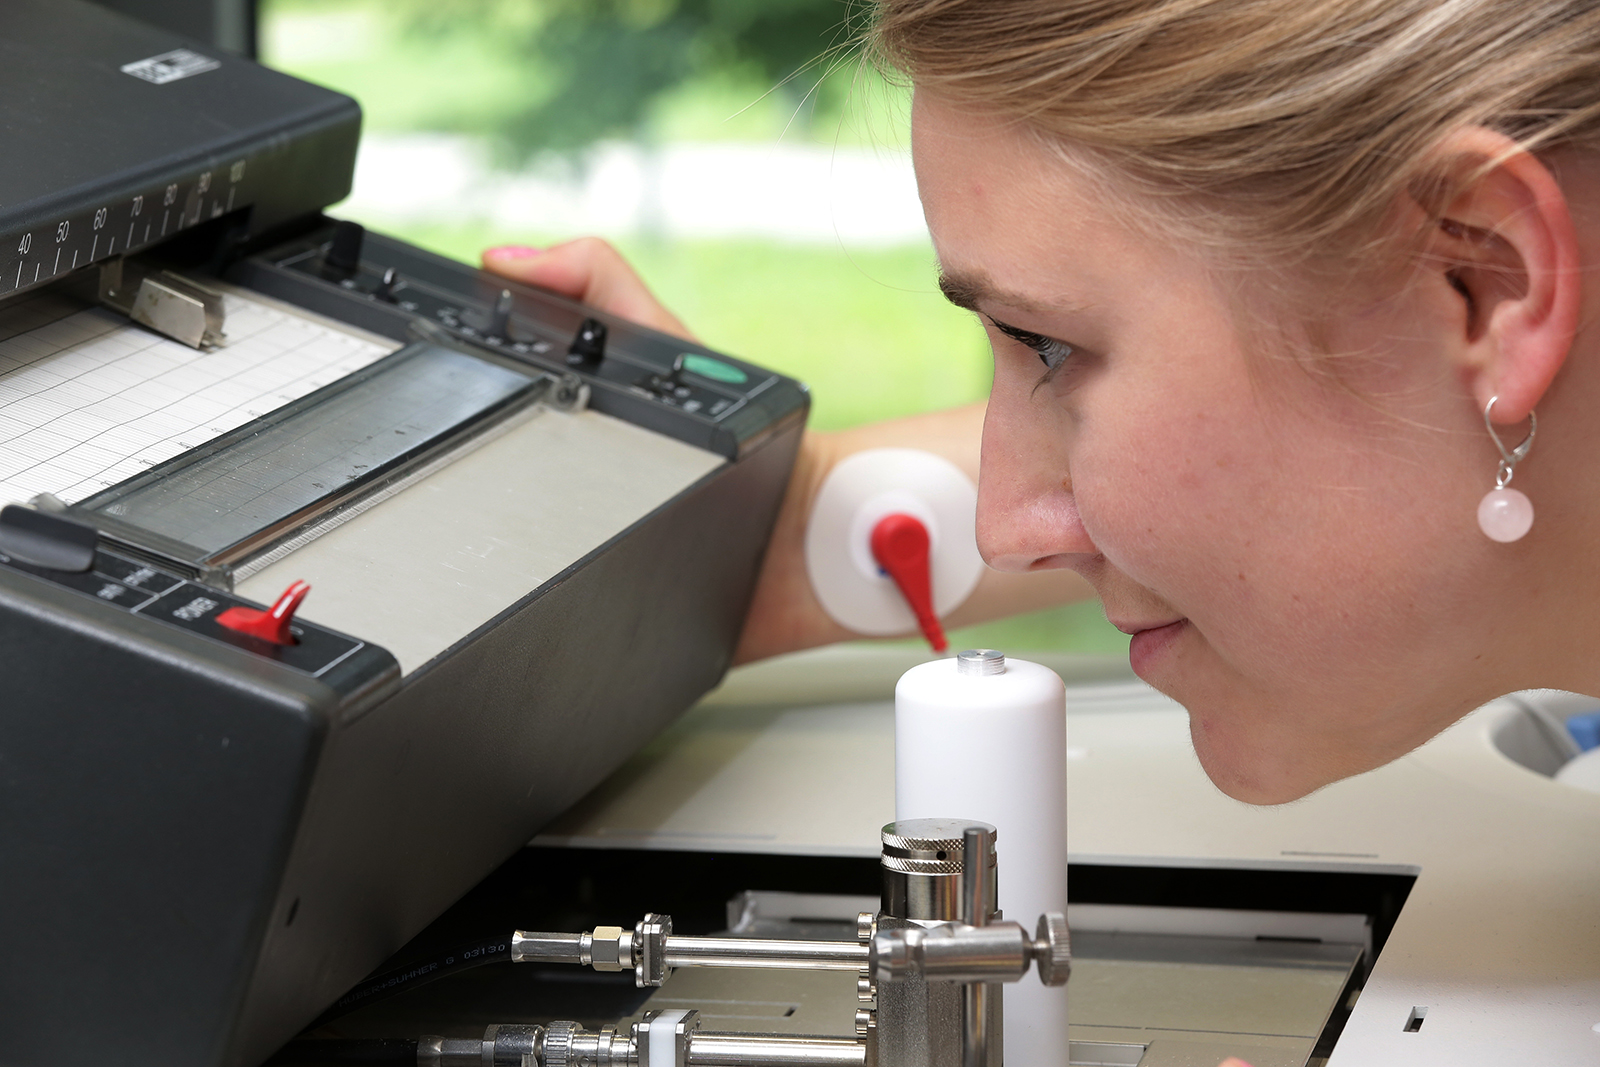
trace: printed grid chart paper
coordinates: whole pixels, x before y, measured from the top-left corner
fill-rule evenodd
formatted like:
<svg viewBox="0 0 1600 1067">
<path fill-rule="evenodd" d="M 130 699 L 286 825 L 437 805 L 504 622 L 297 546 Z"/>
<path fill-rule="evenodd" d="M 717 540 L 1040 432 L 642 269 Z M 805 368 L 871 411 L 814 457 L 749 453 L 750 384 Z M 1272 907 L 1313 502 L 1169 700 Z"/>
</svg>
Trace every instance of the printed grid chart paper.
<svg viewBox="0 0 1600 1067">
<path fill-rule="evenodd" d="M 71 504 L 251 421 L 379 359 L 399 345 L 377 342 L 228 292 L 224 344 L 201 352 L 146 330 L 103 308 L 81 310 L 11 335 L 0 322 L 0 468 L 0 504 L 21 503 L 45 491 Z M 37 305 L 30 313 L 49 318 Z"/>
</svg>

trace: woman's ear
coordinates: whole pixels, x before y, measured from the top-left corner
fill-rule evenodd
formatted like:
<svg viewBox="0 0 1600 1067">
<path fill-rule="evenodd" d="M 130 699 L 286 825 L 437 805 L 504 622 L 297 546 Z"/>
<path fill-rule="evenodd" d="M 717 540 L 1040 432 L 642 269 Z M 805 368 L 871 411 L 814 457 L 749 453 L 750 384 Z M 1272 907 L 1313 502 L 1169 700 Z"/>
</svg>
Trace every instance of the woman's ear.
<svg viewBox="0 0 1600 1067">
<path fill-rule="evenodd" d="M 1440 146 L 1439 157 L 1452 177 L 1449 200 L 1438 208 L 1439 224 L 1426 245 L 1428 269 L 1441 272 L 1461 303 L 1457 347 L 1462 371 L 1481 408 L 1496 395 L 1495 420 L 1509 424 L 1525 420 L 1544 394 L 1564 362 L 1578 325 L 1582 291 L 1578 240 L 1565 195 L 1549 167 L 1506 136 L 1479 126 L 1458 132 Z"/>
</svg>

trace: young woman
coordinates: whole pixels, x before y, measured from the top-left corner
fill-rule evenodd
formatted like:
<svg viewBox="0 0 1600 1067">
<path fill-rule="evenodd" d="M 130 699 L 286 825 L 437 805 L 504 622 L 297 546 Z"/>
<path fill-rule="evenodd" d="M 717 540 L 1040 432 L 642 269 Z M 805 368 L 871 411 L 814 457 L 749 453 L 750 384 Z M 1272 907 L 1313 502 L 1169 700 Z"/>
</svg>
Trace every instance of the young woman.
<svg viewBox="0 0 1600 1067">
<path fill-rule="evenodd" d="M 798 551 L 808 502 L 829 464 L 846 451 L 895 441 L 970 457 L 982 432 L 978 542 L 994 572 L 962 613 L 967 620 L 1094 590 L 1131 643 L 1135 671 L 1189 708 L 1194 745 L 1208 774 L 1227 794 L 1256 803 L 1281 803 L 1398 757 L 1492 696 L 1538 685 L 1600 694 L 1600 342 L 1592 326 L 1600 293 L 1590 275 L 1600 245 L 1600 3 L 1576 0 L 877 0 L 874 48 L 914 84 L 913 141 L 919 187 L 949 298 L 980 316 L 993 344 L 996 377 L 988 407 L 809 440 L 744 639 L 745 659 L 843 637 L 809 596 Z M 685 332 L 606 245 L 582 240 L 541 253 L 512 248 L 486 253 L 490 270 L 574 295 L 665 330 Z"/>
</svg>

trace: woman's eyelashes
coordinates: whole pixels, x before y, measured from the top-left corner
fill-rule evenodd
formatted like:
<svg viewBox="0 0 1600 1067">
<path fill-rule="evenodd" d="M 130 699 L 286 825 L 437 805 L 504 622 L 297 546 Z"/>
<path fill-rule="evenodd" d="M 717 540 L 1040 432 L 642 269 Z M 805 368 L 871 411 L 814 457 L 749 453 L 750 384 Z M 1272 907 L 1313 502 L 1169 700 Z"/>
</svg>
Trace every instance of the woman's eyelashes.
<svg viewBox="0 0 1600 1067">
<path fill-rule="evenodd" d="M 1046 367 L 1046 379 L 1052 377 L 1064 366 L 1075 353 L 1074 346 L 1062 341 L 1016 327 L 990 317 L 990 322 L 1003 334 L 1035 352 Z"/>
</svg>

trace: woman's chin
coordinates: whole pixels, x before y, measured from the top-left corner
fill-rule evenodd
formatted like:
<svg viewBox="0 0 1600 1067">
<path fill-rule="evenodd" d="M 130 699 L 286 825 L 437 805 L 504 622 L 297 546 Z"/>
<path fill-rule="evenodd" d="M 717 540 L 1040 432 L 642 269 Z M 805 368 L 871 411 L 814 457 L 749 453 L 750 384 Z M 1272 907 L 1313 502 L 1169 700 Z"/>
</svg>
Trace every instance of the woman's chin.
<svg viewBox="0 0 1600 1067">
<path fill-rule="evenodd" d="M 1259 744 L 1233 738 L 1223 728 L 1190 710 L 1191 737 L 1197 757 L 1206 775 L 1220 791 L 1232 798 L 1248 804 L 1264 806 L 1284 804 L 1303 798 L 1339 777 L 1302 759 L 1285 756 L 1284 746 Z"/>
<path fill-rule="evenodd" d="M 1144 647 L 1129 650 L 1134 670 L 1149 684 L 1184 706 L 1189 713 L 1192 744 L 1204 771 L 1216 787 L 1231 798 L 1255 805 L 1275 805 L 1295 801 L 1362 767 L 1340 770 L 1327 759 L 1329 738 L 1305 736 L 1289 716 L 1222 664 L 1189 620 L 1135 635 L 1134 644 L 1149 635 Z"/>
</svg>

